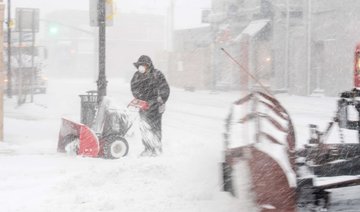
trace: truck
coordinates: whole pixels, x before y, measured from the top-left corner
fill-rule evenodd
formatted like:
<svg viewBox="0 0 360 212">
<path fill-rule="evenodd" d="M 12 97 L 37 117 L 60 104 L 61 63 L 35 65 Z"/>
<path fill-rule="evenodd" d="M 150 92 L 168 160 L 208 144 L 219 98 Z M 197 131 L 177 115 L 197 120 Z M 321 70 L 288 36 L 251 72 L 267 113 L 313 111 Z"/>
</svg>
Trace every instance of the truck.
<svg viewBox="0 0 360 212">
<path fill-rule="evenodd" d="M 11 78 L 8 73 L 5 77 L 5 87 L 4 85 L 5 92 L 9 92 L 10 88 L 12 94 L 26 97 L 26 95 L 41 94 L 45 94 L 47 90 L 47 78 L 44 72 L 46 66 L 46 62 L 48 54 L 47 48 L 46 47 L 35 42 L 35 38 L 33 33 L 26 32 L 22 33 L 21 40 L 18 32 L 11 32 L 11 58 Z M 8 34 L 4 32 L 4 59 L 5 67 L 8 68 L 8 64 L 9 56 L 8 58 L 9 51 Z"/>
<path fill-rule="evenodd" d="M 34 47 L 26 45 L 18 46 L 20 45 L 15 45 L 11 47 L 11 71 L 12 75 L 11 80 L 11 87 L 12 93 L 16 95 L 20 93 L 24 95 L 33 94 L 45 94 L 47 90 L 47 82 L 48 80 L 43 70 L 46 65 L 45 62 L 47 58 L 47 50 L 45 46 L 34 46 Z M 8 92 L 9 86 L 9 80 L 6 75 L 5 80 L 5 91 Z M 8 55 L 7 57 L 8 51 L 6 46 L 5 51 L 5 62 L 7 66 Z"/>
<path fill-rule="evenodd" d="M 337 104 L 335 115 L 324 130 L 320 130 L 316 124 L 309 124 L 310 137 L 303 147 L 297 149 L 294 125 L 289 114 L 272 93 L 263 88 L 264 91 L 254 91 L 233 103 L 225 123 L 224 142 L 224 160 L 221 164 L 222 168 L 223 190 L 229 192 L 232 196 L 236 197 L 247 188 L 245 179 L 239 177 L 247 173 L 250 179 L 248 188 L 253 192 L 248 198 L 253 200 L 259 210 L 263 212 L 274 211 L 300 212 L 305 211 L 327 211 L 331 205 L 331 189 L 348 187 L 360 185 L 360 43 L 357 43 L 354 53 L 353 90 L 341 92 Z M 339 136 L 330 142 L 329 135 L 333 128 L 337 128 Z M 345 132 L 358 134 L 354 137 L 344 137 Z M 241 141 L 238 145 L 233 145 L 234 141 Z M 247 133 L 243 138 L 238 136 Z"/>
</svg>

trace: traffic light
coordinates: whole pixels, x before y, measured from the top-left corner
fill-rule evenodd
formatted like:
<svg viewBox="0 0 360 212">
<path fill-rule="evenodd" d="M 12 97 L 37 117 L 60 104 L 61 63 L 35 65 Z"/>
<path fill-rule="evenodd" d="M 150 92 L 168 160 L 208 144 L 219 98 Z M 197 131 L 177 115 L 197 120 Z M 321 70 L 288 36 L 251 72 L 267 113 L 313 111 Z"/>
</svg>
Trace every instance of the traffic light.
<svg viewBox="0 0 360 212">
<path fill-rule="evenodd" d="M 58 26 L 54 24 L 50 24 L 48 27 L 48 34 L 54 36 L 58 34 L 59 32 L 59 27 Z"/>
</svg>

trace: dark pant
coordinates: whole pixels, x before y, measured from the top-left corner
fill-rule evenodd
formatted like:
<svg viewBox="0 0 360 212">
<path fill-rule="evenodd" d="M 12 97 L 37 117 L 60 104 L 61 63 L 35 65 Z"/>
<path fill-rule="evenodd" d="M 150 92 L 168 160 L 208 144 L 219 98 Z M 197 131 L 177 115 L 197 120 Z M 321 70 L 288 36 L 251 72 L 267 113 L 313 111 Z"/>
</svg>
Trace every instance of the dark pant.
<svg viewBox="0 0 360 212">
<path fill-rule="evenodd" d="M 162 136 L 162 129 L 161 125 L 162 114 L 158 113 L 158 110 L 152 110 L 154 111 L 144 112 L 140 112 L 140 119 L 141 117 L 140 125 L 140 129 L 142 137 L 142 142 L 145 148 L 145 150 L 153 152 L 159 151 L 160 153 L 162 150 L 162 146 L 161 142 Z"/>
</svg>

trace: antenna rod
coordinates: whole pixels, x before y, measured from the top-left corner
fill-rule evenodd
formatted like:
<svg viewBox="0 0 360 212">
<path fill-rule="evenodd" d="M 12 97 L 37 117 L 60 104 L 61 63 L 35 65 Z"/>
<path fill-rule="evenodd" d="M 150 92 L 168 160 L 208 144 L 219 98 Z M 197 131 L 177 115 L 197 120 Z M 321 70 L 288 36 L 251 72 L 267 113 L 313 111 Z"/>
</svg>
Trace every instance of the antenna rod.
<svg viewBox="0 0 360 212">
<path fill-rule="evenodd" d="M 246 69 L 229 53 L 223 48 L 220 49 L 234 62 L 239 66 L 242 71 L 243 71 L 248 75 L 257 83 L 270 95 L 272 96 L 271 92 L 259 81 L 261 80 L 259 80 Z"/>
</svg>

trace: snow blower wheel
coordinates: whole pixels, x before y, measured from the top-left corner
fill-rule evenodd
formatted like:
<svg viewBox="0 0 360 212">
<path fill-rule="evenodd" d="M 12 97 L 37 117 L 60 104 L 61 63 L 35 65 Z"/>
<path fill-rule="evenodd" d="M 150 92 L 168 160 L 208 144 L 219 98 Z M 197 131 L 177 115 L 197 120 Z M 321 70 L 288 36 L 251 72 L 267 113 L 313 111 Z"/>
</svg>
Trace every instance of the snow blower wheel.
<svg viewBox="0 0 360 212">
<path fill-rule="evenodd" d="M 124 138 L 120 137 L 110 137 L 110 138 L 105 140 L 104 143 L 103 152 L 104 150 L 104 157 L 110 159 L 118 159 L 127 155 L 129 150 L 128 142 Z"/>
</svg>

